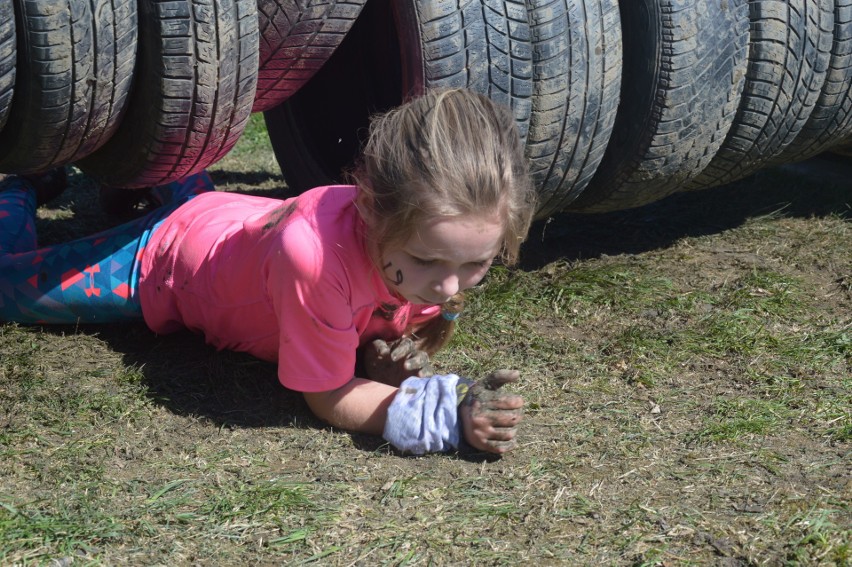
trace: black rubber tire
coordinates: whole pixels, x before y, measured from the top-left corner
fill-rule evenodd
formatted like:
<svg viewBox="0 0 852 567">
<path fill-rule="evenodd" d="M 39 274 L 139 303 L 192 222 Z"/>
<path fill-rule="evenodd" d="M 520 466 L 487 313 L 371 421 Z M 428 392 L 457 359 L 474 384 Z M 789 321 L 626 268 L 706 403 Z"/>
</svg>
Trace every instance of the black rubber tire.
<svg viewBox="0 0 852 567">
<path fill-rule="evenodd" d="M 446 87 L 468 87 L 511 107 L 523 136 L 528 131 L 532 102 L 532 57 L 529 30 L 524 2 L 512 0 L 462 0 L 455 2 L 432 0 L 371 0 L 334 54 L 312 79 L 284 103 L 265 112 L 267 128 L 278 163 L 291 190 L 300 192 L 315 186 L 340 181 L 358 153 L 371 114 L 388 109 L 428 89 Z"/>
<path fill-rule="evenodd" d="M 773 163 L 782 163 L 806 159 L 824 151 L 852 134 L 852 0 L 834 0 L 834 34 L 828 71 L 822 91 L 808 120 L 793 142 L 775 159 Z"/>
<path fill-rule="evenodd" d="M 104 185 L 129 189 L 160 185 L 200 171 L 219 160 L 232 148 L 245 128 L 253 104 L 258 68 L 258 38 L 256 0 L 140 0 L 139 5 L 139 52 L 137 76 L 124 120 L 113 138 L 98 151 L 76 164 L 80 169 Z"/>
<path fill-rule="evenodd" d="M 599 166 L 612 132 L 620 97 L 622 54 L 620 15 L 617 0 L 527 0 L 533 45 L 533 93 L 530 126 L 525 149 L 539 197 L 537 217 L 544 218 L 563 209 L 580 195 Z"/>
<path fill-rule="evenodd" d="M 465 87 L 478 92 L 512 109 L 522 137 L 526 137 L 532 108 L 532 45 L 525 0 L 459 0 L 452 2 L 437 0 L 394 0 L 395 17 L 400 43 L 403 47 L 403 92 L 407 95 L 421 94 L 427 89 L 447 87 Z"/>
<path fill-rule="evenodd" d="M 15 0 L 18 35 L 15 93 L 6 125 L 0 134 L 0 171 L 19 174 L 41 172 L 66 164 L 90 154 L 105 143 L 117 128 L 126 105 L 132 80 L 136 54 L 137 14 L 135 0 L 63 0 L 51 2 L 40 0 Z"/>
<path fill-rule="evenodd" d="M 747 176 L 771 163 L 795 138 L 805 125 L 819 98 L 827 73 L 833 36 L 834 0 L 750 0 L 750 49 L 746 83 L 740 107 L 727 139 L 704 172 L 688 185 L 687 189 L 699 189 L 728 183 Z"/>
<path fill-rule="evenodd" d="M 633 0 L 620 3 L 624 49 L 624 60 L 621 101 L 612 138 L 599 168 L 591 183 L 569 209 L 586 212 L 604 212 L 637 207 L 660 199 L 676 191 L 688 180 L 702 171 L 723 141 L 733 121 L 744 81 L 748 44 L 748 7 L 745 0 Z"/>
<path fill-rule="evenodd" d="M 848 137 L 849 138 L 839 140 L 835 144 L 830 147 L 829 152 L 834 154 L 852 158 L 852 136 Z"/>
<path fill-rule="evenodd" d="M 105 186 L 101 185 L 98 189 L 98 197 L 101 210 L 107 215 L 121 219 L 128 219 L 139 216 L 143 213 L 149 201 L 150 193 L 150 188 L 132 189 Z"/>
<path fill-rule="evenodd" d="M 1 133 L 6 123 L 11 106 L 14 90 L 16 67 L 16 29 L 13 3 L 12 0 L 0 0 L 0 40 L 0 131 Z"/>
<path fill-rule="evenodd" d="M 305 84 L 329 58 L 345 37 L 363 8 L 366 0 L 258 0 L 258 10 L 260 41 L 258 83 L 252 112 L 266 111 L 283 102 Z"/>
</svg>

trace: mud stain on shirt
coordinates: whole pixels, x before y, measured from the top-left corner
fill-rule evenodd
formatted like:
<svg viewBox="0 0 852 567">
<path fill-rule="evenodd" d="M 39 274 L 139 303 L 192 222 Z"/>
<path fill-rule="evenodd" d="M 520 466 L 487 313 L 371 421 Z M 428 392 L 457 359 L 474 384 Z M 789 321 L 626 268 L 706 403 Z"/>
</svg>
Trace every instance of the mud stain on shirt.
<svg viewBox="0 0 852 567">
<path fill-rule="evenodd" d="M 280 207 L 269 213 L 270 219 L 262 228 L 262 232 L 265 233 L 279 225 L 284 220 L 290 216 L 297 208 L 297 204 L 295 202 Z"/>
</svg>

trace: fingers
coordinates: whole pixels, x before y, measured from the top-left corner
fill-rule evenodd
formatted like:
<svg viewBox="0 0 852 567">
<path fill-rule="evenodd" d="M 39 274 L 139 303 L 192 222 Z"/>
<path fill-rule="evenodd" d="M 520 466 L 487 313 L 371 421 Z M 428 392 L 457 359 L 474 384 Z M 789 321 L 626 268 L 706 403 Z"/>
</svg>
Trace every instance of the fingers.
<svg viewBox="0 0 852 567">
<path fill-rule="evenodd" d="M 520 378 L 520 372 L 516 370 L 504 369 L 500 369 L 489 374 L 482 382 L 483 387 L 487 390 L 496 390 L 508 383 L 512 383 L 518 381 Z"/>
<path fill-rule="evenodd" d="M 394 363 L 422 352 L 417 350 L 414 342 L 411 339 L 403 337 L 389 344 L 385 341 L 381 339 L 375 339 L 372 343 L 374 349 L 377 355 L 382 358 L 390 358 Z"/>
<path fill-rule="evenodd" d="M 494 429 L 516 428 L 519 423 L 523 420 L 523 409 L 484 411 L 473 407 L 471 414 L 471 420 L 473 429 L 487 432 Z"/>
<path fill-rule="evenodd" d="M 517 441 L 513 439 L 510 441 L 491 441 L 488 446 L 491 447 L 491 452 L 501 454 L 512 450 L 517 447 Z"/>
<path fill-rule="evenodd" d="M 429 364 L 429 355 L 422 351 L 416 351 L 418 352 L 406 360 L 403 365 L 406 370 L 417 370 L 423 368 Z"/>
<path fill-rule="evenodd" d="M 411 339 L 404 337 L 395 342 L 390 353 L 391 359 L 395 362 L 402 360 L 411 356 L 417 351 L 415 344 Z"/>
<path fill-rule="evenodd" d="M 524 399 L 520 395 L 514 394 L 498 394 L 495 392 L 487 391 L 480 394 L 476 399 L 474 403 L 478 402 L 479 411 L 500 410 L 518 410 L 524 407 Z"/>
<path fill-rule="evenodd" d="M 377 354 L 381 357 L 385 357 L 390 355 L 391 351 L 389 346 L 384 340 L 380 339 L 375 339 L 372 343 L 373 347 Z"/>
<path fill-rule="evenodd" d="M 480 450 L 501 454 L 514 449 L 517 445 L 516 437 L 518 424 L 523 420 L 524 399 L 518 395 L 500 391 L 501 386 L 520 380 L 520 373 L 516 370 L 502 369 L 493 372 L 470 388 L 460 409 L 465 437 L 472 446 Z"/>
<path fill-rule="evenodd" d="M 478 413 L 474 412 L 474 420 L 482 423 L 485 427 L 490 426 L 496 428 L 505 428 L 516 427 L 523 419 L 523 410 L 497 410 L 495 411 L 485 411 Z M 484 422 L 479 420 L 485 420 Z"/>
<path fill-rule="evenodd" d="M 466 413 L 465 436 L 469 443 L 477 449 L 494 453 L 503 453 L 513 449 L 517 446 L 516 438 L 518 426 L 524 417 L 522 409 L 504 410 L 487 410 L 482 408 L 481 404 L 476 403 L 475 407 L 469 408 Z"/>
<path fill-rule="evenodd" d="M 364 356 L 365 369 L 369 378 L 375 380 L 390 384 L 397 384 L 406 378 L 413 376 L 422 377 L 433 376 L 435 372 L 430 362 L 428 353 L 417 348 L 417 343 L 408 337 L 403 337 L 388 343 L 381 339 L 375 339 L 370 344 L 371 348 L 365 349 Z"/>
<path fill-rule="evenodd" d="M 520 395 L 482 389 L 471 389 L 465 402 L 479 410 L 518 410 L 524 406 L 524 400 Z"/>
<path fill-rule="evenodd" d="M 512 427 L 510 428 L 498 428 L 480 429 L 476 430 L 469 442 L 475 447 L 481 450 L 496 453 L 502 453 L 511 450 L 517 446 L 517 442 L 516 437 L 518 428 Z"/>
</svg>

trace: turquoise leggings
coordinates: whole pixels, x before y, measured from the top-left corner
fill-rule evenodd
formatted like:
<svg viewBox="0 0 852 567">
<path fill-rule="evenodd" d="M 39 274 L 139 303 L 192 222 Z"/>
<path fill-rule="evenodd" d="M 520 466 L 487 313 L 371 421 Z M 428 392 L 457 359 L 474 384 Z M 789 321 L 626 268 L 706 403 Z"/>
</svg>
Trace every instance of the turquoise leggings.
<svg viewBox="0 0 852 567">
<path fill-rule="evenodd" d="M 173 183 L 152 189 L 152 197 L 162 205 L 147 215 L 103 232 L 74 241 L 38 249 L 35 228 L 36 195 L 28 181 L 15 177 L 0 182 L 0 322 L 43 323 L 63 324 L 116 322 L 142 318 L 138 294 L 138 284 L 142 253 L 153 232 L 171 212 L 198 194 L 213 190 L 213 183 L 205 171 Z"/>
</svg>

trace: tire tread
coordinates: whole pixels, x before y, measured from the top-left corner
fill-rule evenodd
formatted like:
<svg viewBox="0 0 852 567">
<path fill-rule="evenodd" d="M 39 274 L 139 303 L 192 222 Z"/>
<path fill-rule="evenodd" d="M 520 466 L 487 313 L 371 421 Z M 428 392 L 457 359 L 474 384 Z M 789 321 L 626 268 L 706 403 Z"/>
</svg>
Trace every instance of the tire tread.
<svg viewBox="0 0 852 567">
<path fill-rule="evenodd" d="M 254 99 L 258 65 L 258 35 L 256 5 L 249 0 L 144 0 L 140 14 L 140 35 L 141 47 L 140 72 L 125 119 L 115 136 L 100 150 L 78 163 L 81 169 L 104 184 L 115 187 L 138 188 L 163 184 L 202 170 L 220 159 L 232 148 L 245 128 Z"/>
<path fill-rule="evenodd" d="M 747 176 L 773 162 L 794 140 L 805 125 L 816 105 L 828 72 L 834 15 L 833 0 L 750 0 L 750 53 L 745 87 L 740 107 L 728 137 L 704 172 L 688 185 L 688 189 L 699 189 L 728 183 Z"/>
<path fill-rule="evenodd" d="M 282 103 L 306 83 L 323 65 L 339 46 L 361 12 L 366 0 L 325 0 L 318 2 L 307 2 L 303 0 L 258 0 L 258 10 L 260 43 L 257 88 L 252 111 L 258 112 L 267 110 Z"/>
</svg>

